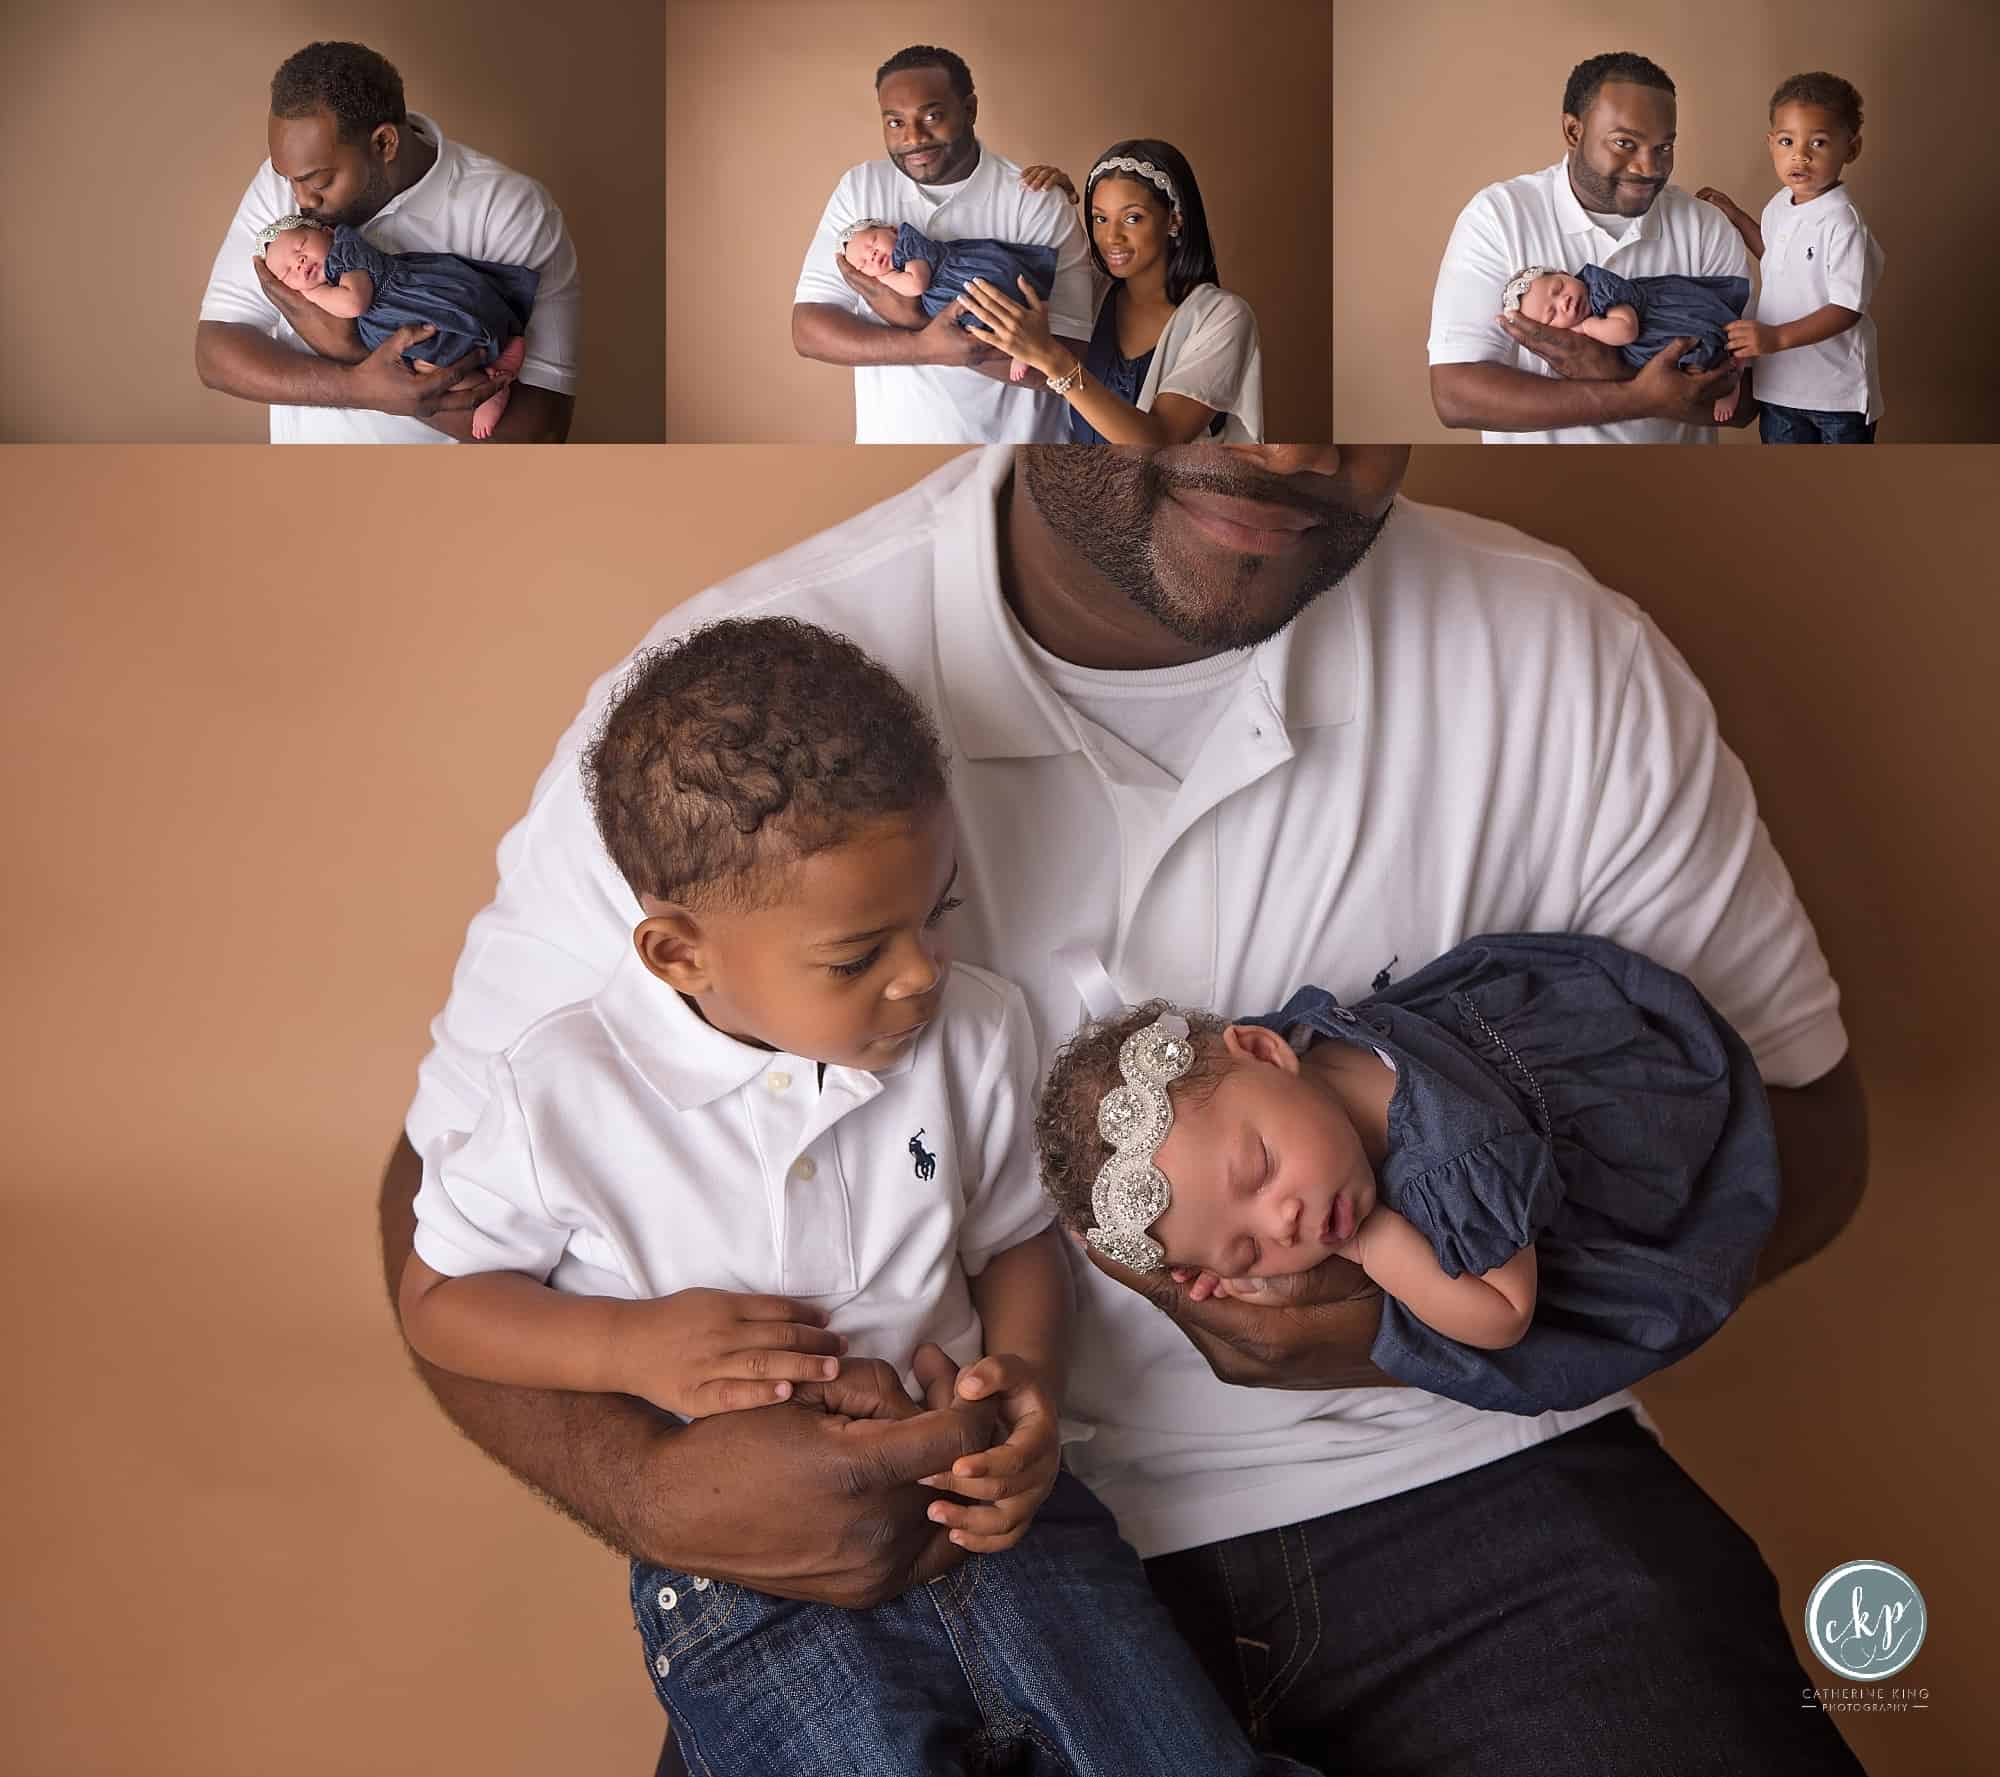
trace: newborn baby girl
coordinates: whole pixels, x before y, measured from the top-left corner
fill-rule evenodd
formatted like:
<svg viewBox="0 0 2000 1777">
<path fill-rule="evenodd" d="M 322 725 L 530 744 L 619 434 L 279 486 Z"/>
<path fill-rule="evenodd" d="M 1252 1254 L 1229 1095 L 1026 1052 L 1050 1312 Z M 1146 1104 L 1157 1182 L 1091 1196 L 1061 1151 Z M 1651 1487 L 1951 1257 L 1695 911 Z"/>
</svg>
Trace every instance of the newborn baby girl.
<svg viewBox="0 0 2000 1777">
<path fill-rule="evenodd" d="M 1747 278 L 1665 275 L 1628 279 L 1593 263 L 1574 276 L 1551 267 L 1532 266 L 1516 274 L 1503 289 L 1503 314 L 1520 313 L 1527 319 L 1560 330 L 1573 330 L 1620 349 L 1624 362 L 1639 368 L 1675 339 L 1692 337 L 1697 343 L 1677 360 L 1684 370 L 1709 370 L 1731 361 L 1726 328 L 1741 317 L 1751 294 Z M 1722 424 L 1734 415 L 1741 385 L 1717 400 L 1714 418 Z"/>
<path fill-rule="evenodd" d="M 540 275 L 534 269 L 472 260 L 441 253 L 384 253 L 346 224 L 329 229 L 300 214 L 284 216 L 258 234 L 259 249 L 274 277 L 327 313 L 354 321 L 361 344 L 371 352 L 401 325 L 429 324 L 437 331 L 402 356 L 420 372 L 451 364 L 475 350 L 484 354 L 484 368 L 469 368 L 452 386 L 463 387 L 491 377 L 502 385 L 473 411 L 472 430 L 476 439 L 490 438 L 506 409 L 514 379 L 525 357 L 524 336 Z"/>
<path fill-rule="evenodd" d="M 963 294 L 970 280 L 981 277 L 1011 297 L 1018 295 L 1017 279 L 1025 277 L 1042 300 L 1049 300 L 1058 257 L 1054 247 L 1017 244 L 982 238 L 935 241 L 907 223 L 900 226 L 865 218 L 841 232 L 841 252 L 849 266 L 903 295 L 917 298 L 926 317 L 934 318 Z M 1017 359 L 1008 374 L 1017 383 L 1027 374 L 1027 364 Z M 986 331 L 985 324 L 969 314 L 960 317 L 959 325 Z"/>
<path fill-rule="evenodd" d="M 1319 988 L 1301 988 L 1277 1014 L 1236 1024 L 1154 1002 L 1083 1027 L 1056 1056 L 1036 1116 L 1043 1181 L 1065 1223 L 1111 1259 L 1141 1272 L 1168 1266 L 1198 1300 L 1215 1293 L 1274 1307 L 1294 1299 L 1287 1281 L 1335 1256 L 1355 1262 L 1385 1293 L 1373 1362 L 1396 1380 L 1479 1407 L 1527 1414 L 1586 1405 L 1687 1354 L 1718 1328 L 1744 1296 L 1778 1205 L 1777 1151 L 1766 1098 L 1749 1050 L 1683 978 L 1601 938 L 1540 935 L 1479 937 L 1349 1010 Z"/>
</svg>

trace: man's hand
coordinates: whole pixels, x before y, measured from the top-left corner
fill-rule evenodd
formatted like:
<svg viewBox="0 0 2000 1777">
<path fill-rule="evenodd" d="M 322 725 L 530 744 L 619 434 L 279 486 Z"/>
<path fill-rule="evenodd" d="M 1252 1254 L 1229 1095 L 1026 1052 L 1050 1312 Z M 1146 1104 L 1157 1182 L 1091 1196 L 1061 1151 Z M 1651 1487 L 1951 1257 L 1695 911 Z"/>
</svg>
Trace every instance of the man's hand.
<svg viewBox="0 0 2000 1777">
<path fill-rule="evenodd" d="M 889 288 L 878 279 L 860 271 L 850 264 L 843 252 L 835 252 L 836 265 L 845 282 L 862 297 L 879 317 L 891 325 L 910 330 L 920 330 L 928 324 L 919 298 Z"/>
<path fill-rule="evenodd" d="M 1714 426 L 1716 405 L 1723 395 L 1740 380 L 1740 372 L 1729 363 L 1708 371 L 1683 371 L 1678 360 L 1697 343 L 1690 336 L 1672 340 L 1650 359 L 1633 380 L 1631 393 L 1645 415 L 1700 426 Z"/>
<path fill-rule="evenodd" d="M 1724 330 L 1734 363 L 1743 363 L 1782 351 L 1785 347 L 1778 327 L 1747 318 L 1734 321 Z"/>
<path fill-rule="evenodd" d="M 765 1406 L 787 1399 L 796 1384 L 829 1382 L 838 1376 L 846 1339 L 826 1329 L 826 1314 L 811 1305 L 781 1297 L 694 1287 L 660 1298 L 623 1304 L 618 1317 L 616 1369 L 624 1389 L 689 1418 Z"/>
<path fill-rule="evenodd" d="M 1633 373 L 1616 348 L 1571 329 L 1556 329 L 1533 321 L 1518 312 L 1500 314 L 1498 323 L 1511 339 L 1543 360 L 1561 377 L 1574 380 L 1612 381 L 1629 379 Z"/>
<path fill-rule="evenodd" d="M 1333 1257 L 1287 1283 L 1293 1297 L 1290 1306 L 1263 1306 L 1215 1296 L 1196 1302 L 1191 1289 L 1164 1270 L 1141 1274 L 1124 1267 L 1083 1242 L 1089 1261 L 1107 1277 L 1143 1296 L 1175 1322 L 1222 1381 L 1238 1385 L 1313 1390 L 1395 1384 L 1368 1361 L 1379 1323 L 1380 1291 L 1357 1266 Z"/>
<path fill-rule="evenodd" d="M 931 1504 L 929 1518 L 948 1529 L 951 1543 L 974 1553 L 993 1553 L 1012 1547 L 1024 1536 L 1038 1508 L 1052 1488 L 1060 1470 L 1059 1412 L 1035 1369 L 1024 1357 L 994 1353 L 965 1368 L 956 1378 L 955 1393 L 962 1401 L 996 1400 L 1006 1440 L 982 1452 L 959 1458 L 948 1472 L 927 1478 L 926 1484 L 986 1504 L 968 1505 L 947 1499 Z"/>
<path fill-rule="evenodd" d="M 345 405 L 425 420 L 440 412 L 466 411 L 478 406 L 501 386 L 497 380 L 483 376 L 461 388 L 452 387 L 459 377 L 478 370 L 481 360 L 476 349 L 454 363 L 421 373 L 403 361 L 403 352 L 436 332 L 433 326 L 426 324 L 400 327 L 347 372 L 350 398 Z"/>
<path fill-rule="evenodd" d="M 1050 189 L 1060 190 L 1071 204 L 1079 203 L 1079 194 L 1071 179 L 1060 167 L 1046 163 L 1037 163 L 1025 167 L 1020 175 L 1023 188 L 1037 192 Z"/>
</svg>

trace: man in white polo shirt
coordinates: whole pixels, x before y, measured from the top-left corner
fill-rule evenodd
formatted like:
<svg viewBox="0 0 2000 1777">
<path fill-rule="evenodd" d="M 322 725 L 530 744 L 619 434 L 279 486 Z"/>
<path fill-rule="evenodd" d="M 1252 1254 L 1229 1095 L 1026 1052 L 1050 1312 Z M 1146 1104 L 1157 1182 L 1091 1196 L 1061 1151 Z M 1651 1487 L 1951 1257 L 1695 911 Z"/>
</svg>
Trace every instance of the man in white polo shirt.
<svg viewBox="0 0 2000 1777">
<path fill-rule="evenodd" d="M 1713 406 L 1740 374 L 1728 365 L 1708 372 L 1683 372 L 1677 362 L 1684 347 L 1662 351 L 1636 374 L 1610 345 L 1500 312 L 1503 287 L 1520 270 L 1539 265 L 1575 272 L 1594 262 L 1629 279 L 1654 275 L 1749 276 L 1749 259 L 1734 230 L 1712 208 L 1671 185 L 1677 117 L 1673 83 L 1663 70 L 1643 56 L 1620 52 L 1591 58 L 1571 71 L 1563 102 L 1564 158 L 1552 167 L 1489 186 L 1475 196 L 1458 218 L 1438 272 L 1428 348 L 1433 403 L 1443 424 L 1480 430 L 1486 443 L 1714 443 Z M 1734 423 L 1748 424 L 1755 404 L 1744 400 Z"/>
<path fill-rule="evenodd" d="M 728 615 L 794 615 L 850 635 L 930 705 L 953 756 L 961 871 L 959 953 L 1020 985 L 1045 1056 L 1084 1013 L 1061 948 L 1087 944 L 1126 995 L 1264 1011 L 1309 980 L 1351 999 L 1480 930 L 1588 930 L 1684 969 L 1745 1035 L 1771 1085 L 1787 1193 L 1761 1272 L 1769 1278 L 1818 1250 L 1851 1216 L 1865 1168 L 1858 1089 L 1825 960 L 1698 683 L 1642 613 L 1557 552 L 1496 524 L 1395 500 L 1405 449 L 1188 446 L 1155 452 L 1046 450 L 961 457 L 904 494 L 674 609 L 649 641 Z M 1797 1705 L 1805 1686 L 1756 1551 L 1658 1447 L 1624 1395 L 1541 1419 L 1484 1413 L 1393 1385 L 1368 1362 L 1380 1308 L 1352 1269 L 1330 1261 L 1304 1305 L 1286 1315 L 1157 1288 L 1161 1306 L 1082 1263 L 1070 1412 L 1097 1428 L 1071 1459 L 1114 1511 L 1212 1675 L 1278 1749 L 1334 1769 L 1565 1773 L 1647 1768 L 1854 1771 L 1826 1717 Z M 432 1389 L 468 1434 L 623 1550 L 793 1596 L 864 1604 L 945 1568 L 918 1486 L 950 1436 L 933 1413 L 882 1429 L 864 1461 L 813 1412 L 778 1408 L 671 1433 L 633 1405 L 496 1389 L 429 1372 Z M 498 895 L 474 921 L 381 1201 L 387 1264 L 400 1271 L 422 1169 L 481 1113 L 485 1060 L 550 1008 L 594 993 L 627 946 L 633 903 L 593 832 L 576 765 L 618 668 L 595 686 L 501 850 Z"/>
<path fill-rule="evenodd" d="M 424 336 L 402 327 L 372 353 L 360 349 L 351 322 L 337 319 L 285 287 L 255 252 L 259 230 L 290 212 L 354 227 L 384 252 L 438 252 L 532 268 L 540 275 L 522 364 L 504 417 L 488 443 L 561 442 L 568 436 L 577 378 L 581 299 L 576 259 L 561 213 L 541 185 L 474 150 L 447 140 L 432 119 L 406 110 L 401 77 L 385 58 L 360 44 L 320 41 L 290 57 L 273 75 L 268 158 L 252 180 L 215 260 L 197 324 L 197 373 L 208 388 L 269 405 L 272 443 L 450 443 L 470 440 L 472 411 L 497 386 L 487 380 L 453 391 L 459 367 L 416 372 L 401 355 Z"/>
<path fill-rule="evenodd" d="M 843 175 L 823 213 L 796 286 L 791 335 L 800 356 L 854 368 L 855 442 L 1057 442 L 1068 437 L 1068 409 L 1032 371 L 1019 383 L 1008 380 L 1012 361 L 957 324 L 963 311 L 955 304 L 919 329 L 894 323 L 904 305 L 847 263 L 840 250 L 843 230 L 863 220 L 911 224 L 936 240 L 986 238 L 1056 248 L 1057 270 L 1049 304 L 1050 329 L 1082 359 L 1091 327 L 1091 287 L 1087 245 L 1061 192 L 1027 190 L 1018 166 L 984 147 L 976 137 L 977 99 L 966 63 L 948 49 L 913 45 L 881 65 L 876 88 L 888 158 L 855 166 Z"/>
</svg>

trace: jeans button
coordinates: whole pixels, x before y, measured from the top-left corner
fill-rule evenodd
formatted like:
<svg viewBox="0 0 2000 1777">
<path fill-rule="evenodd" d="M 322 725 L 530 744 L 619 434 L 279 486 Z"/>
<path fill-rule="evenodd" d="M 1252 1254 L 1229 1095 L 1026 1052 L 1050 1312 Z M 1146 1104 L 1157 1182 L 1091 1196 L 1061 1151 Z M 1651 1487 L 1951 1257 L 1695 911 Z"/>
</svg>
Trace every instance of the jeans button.
<svg viewBox="0 0 2000 1777">
<path fill-rule="evenodd" d="M 657 1596 L 659 1608 L 664 1612 L 671 1612 L 676 1608 L 679 1601 L 678 1593 L 672 1586 L 666 1586 L 661 1588 Z"/>
<path fill-rule="evenodd" d="M 707 1590 L 712 1583 L 707 1577 L 693 1577 L 692 1586 L 697 1593 Z"/>
<path fill-rule="evenodd" d="M 671 1663 L 670 1657 L 664 1653 L 660 1653 L 653 1662 L 653 1669 L 658 1677 L 664 1678 L 669 1674 Z"/>
</svg>

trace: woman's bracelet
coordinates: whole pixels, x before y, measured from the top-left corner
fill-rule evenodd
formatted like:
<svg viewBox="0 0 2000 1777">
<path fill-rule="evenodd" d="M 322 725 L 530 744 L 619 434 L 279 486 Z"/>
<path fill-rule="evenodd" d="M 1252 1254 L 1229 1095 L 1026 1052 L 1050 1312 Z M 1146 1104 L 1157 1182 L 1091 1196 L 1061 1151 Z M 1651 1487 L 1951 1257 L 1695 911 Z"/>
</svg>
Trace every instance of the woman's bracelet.
<svg viewBox="0 0 2000 1777">
<path fill-rule="evenodd" d="M 1045 376 L 1046 385 L 1050 392 L 1065 396 L 1075 389 L 1082 377 L 1084 368 L 1081 361 L 1073 358 L 1070 369 L 1060 377 Z"/>
</svg>

